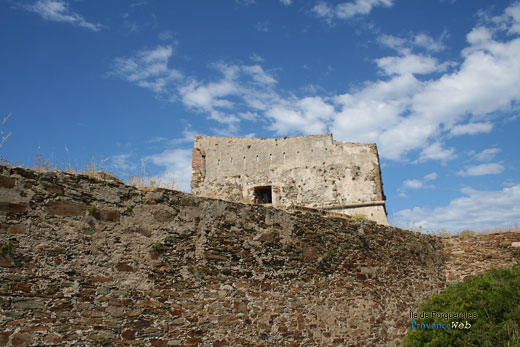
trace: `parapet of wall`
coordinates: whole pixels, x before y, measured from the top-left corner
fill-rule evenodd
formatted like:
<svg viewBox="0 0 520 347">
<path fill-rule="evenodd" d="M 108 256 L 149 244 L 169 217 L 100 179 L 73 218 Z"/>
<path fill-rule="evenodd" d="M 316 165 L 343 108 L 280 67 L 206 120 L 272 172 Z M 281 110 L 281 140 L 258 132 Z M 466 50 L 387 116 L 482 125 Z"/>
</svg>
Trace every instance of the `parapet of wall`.
<svg viewBox="0 0 520 347">
<path fill-rule="evenodd" d="M 200 196 L 246 202 L 254 202 L 254 188 L 258 186 L 272 186 L 272 206 L 286 208 L 293 205 L 331 210 L 338 213 L 351 214 L 364 214 L 370 219 L 382 224 L 388 224 L 385 208 L 385 197 L 383 192 L 378 153 L 376 144 L 350 143 L 334 141 L 331 134 L 268 139 L 262 138 L 242 138 L 199 136 L 195 138 L 192 162 L 192 193 Z"/>
<path fill-rule="evenodd" d="M 267 207 L 215 200 L 163 189 L 139 190 L 116 181 L 100 181 L 86 176 L 58 172 L 41 173 L 26 169 L 0 166 L 0 320 L 0 345 L 15 346 L 46 345 L 179 346 L 341 346 L 396 345 L 407 330 L 408 314 L 425 296 L 439 291 L 444 285 L 443 245 L 439 238 L 363 221 L 354 222 L 344 218 L 326 218 L 316 213 L 290 212 Z"/>
</svg>

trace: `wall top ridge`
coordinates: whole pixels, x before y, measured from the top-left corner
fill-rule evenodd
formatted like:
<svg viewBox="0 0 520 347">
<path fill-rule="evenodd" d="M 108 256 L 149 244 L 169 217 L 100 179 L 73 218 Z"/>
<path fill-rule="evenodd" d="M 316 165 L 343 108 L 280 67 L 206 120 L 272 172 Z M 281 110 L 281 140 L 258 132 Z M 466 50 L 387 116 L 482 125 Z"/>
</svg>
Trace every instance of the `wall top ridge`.
<svg viewBox="0 0 520 347">
<path fill-rule="evenodd" d="M 195 136 L 194 141 L 195 145 L 200 144 L 200 142 L 205 140 L 214 141 L 228 141 L 228 143 L 235 142 L 239 143 L 242 142 L 253 143 L 272 142 L 276 143 L 285 141 L 294 142 L 306 141 L 304 140 L 314 141 L 319 140 L 328 142 L 334 145 L 340 146 L 345 145 L 351 146 L 370 147 L 376 146 L 376 143 L 355 142 L 343 141 L 337 141 L 333 139 L 333 133 L 325 133 L 323 134 L 308 135 L 296 136 L 285 136 L 281 138 L 265 138 L 243 137 L 210 136 Z"/>
</svg>

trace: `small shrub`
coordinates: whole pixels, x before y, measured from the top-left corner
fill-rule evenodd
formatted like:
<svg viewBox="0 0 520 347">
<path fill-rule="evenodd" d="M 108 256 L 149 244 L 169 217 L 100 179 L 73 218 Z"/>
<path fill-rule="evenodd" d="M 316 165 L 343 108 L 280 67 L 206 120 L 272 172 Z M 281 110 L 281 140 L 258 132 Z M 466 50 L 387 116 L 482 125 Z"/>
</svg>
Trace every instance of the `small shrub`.
<svg viewBox="0 0 520 347">
<path fill-rule="evenodd" d="M 161 252 L 164 251 L 165 247 L 161 242 L 156 242 L 152 245 L 152 249 L 157 252 Z"/>
<path fill-rule="evenodd" d="M 89 215 L 93 215 L 93 217 L 96 213 L 96 206 L 93 204 L 89 204 L 88 209 L 88 211 Z"/>
<path fill-rule="evenodd" d="M 473 231 L 469 230 L 465 230 L 461 232 L 460 235 L 461 238 L 470 238 L 475 236 L 477 234 Z"/>
<path fill-rule="evenodd" d="M 403 346 L 520 346 L 520 264 L 510 269 L 494 269 L 481 275 L 469 278 L 462 282 L 449 285 L 444 292 L 429 299 L 420 308 L 419 312 L 458 313 L 468 312 L 477 315 L 477 319 L 445 319 L 441 317 L 418 318 L 411 320 L 418 324 L 451 324 L 458 321 L 464 324 L 465 328 L 445 329 L 410 329 Z"/>
</svg>

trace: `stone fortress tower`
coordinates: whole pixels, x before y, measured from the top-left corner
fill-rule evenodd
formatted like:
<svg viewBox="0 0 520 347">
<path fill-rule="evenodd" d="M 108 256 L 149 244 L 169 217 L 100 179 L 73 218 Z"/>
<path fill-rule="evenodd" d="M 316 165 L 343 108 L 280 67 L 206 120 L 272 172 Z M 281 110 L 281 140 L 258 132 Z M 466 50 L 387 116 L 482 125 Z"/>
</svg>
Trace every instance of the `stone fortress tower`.
<svg viewBox="0 0 520 347">
<path fill-rule="evenodd" d="M 192 159 L 192 171 L 191 192 L 195 195 L 226 200 L 251 203 L 268 204 L 278 208 L 290 208 L 299 207 L 319 209 L 347 215 L 362 214 L 368 218 L 381 224 L 388 225 L 378 152 L 375 144 L 335 142 L 330 134 L 323 134 L 275 139 L 199 136 L 195 137 Z"/>
</svg>

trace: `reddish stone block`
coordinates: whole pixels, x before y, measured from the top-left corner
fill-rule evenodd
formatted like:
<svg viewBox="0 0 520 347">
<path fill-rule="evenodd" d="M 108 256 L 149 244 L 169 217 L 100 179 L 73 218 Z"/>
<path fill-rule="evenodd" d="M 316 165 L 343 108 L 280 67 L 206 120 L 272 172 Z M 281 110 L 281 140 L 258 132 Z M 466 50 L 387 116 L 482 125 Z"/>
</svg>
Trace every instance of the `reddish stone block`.
<svg viewBox="0 0 520 347">
<path fill-rule="evenodd" d="M 27 210 L 27 206 L 22 204 L 18 204 L 6 202 L 0 202 L 0 211 L 7 212 L 26 212 Z"/>
<path fill-rule="evenodd" d="M 6 332 L 0 332 L 0 345 L 2 345 L 7 346 L 8 340 L 9 342 L 9 336 L 14 332 L 8 331 L 4 331 Z"/>
<path fill-rule="evenodd" d="M 99 218 L 104 221 L 113 222 L 119 222 L 120 220 L 120 213 L 116 210 L 102 210 L 100 211 L 99 212 Z"/>
<path fill-rule="evenodd" d="M 229 343 L 226 341 L 217 341 L 212 344 L 213 347 L 218 347 L 229 346 Z"/>
<path fill-rule="evenodd" d="M 368 277 L 364 274 L 361 274 L 359 273 L 354 276 L 356 276 L 358 280 L 366 280 L 367 278 Z"/>
<path fill-rule="evenodd" d="M 134 339 L 136 335 L 136 332 L 134 330 L 128 329 L 126 330 L 124 330 L 121 334 L 124 339 Z"/>
<path fill-rule="evenodd" d="M 32 326 L 28 327 L 23 327 L 18 331 L 22 333 L 27 332 L 41 331 L 45 331 L 50 330 L 50 327 L 48 326 Z"/>
<path fill-rule="evenodd" d="M 151 339 L 150 341 L 153 347 L 154 346 L 167 346 L 167 342 L 161 339 Z"/>
<path fill-rule="evenodd" d="M 130 272 L 135 272 L 136 270 L 131 266 L 125 263 L 120 263 L 116 265 L 116 269 L 119 271 Z"/>
<path fill-rule="evenodd" d="M 61 304 L 60 304 L 53 306 L 50 310 L 54 312 L 61 311 L 71 311 L 73 307 L 72 303 L 63 303 Z"/>
<path fill-rule="evenodd" d="M 203 341 L 203 339 L 199 337 L 190 337 L 186 339 L 187 343 L 194 344 L 202 343 Z"/>
<path fill-rule="evenodd" d="M 288 329 L 285 325 L 281 324 L 280 326 L 279 324 L 278 331 L 281 332 L 287 332 L 288 330 Z"/>
<path fill-rule="evenodd" d="M 91 276 L 89 279 L 91 283 L 104 283 L 113 281 L 113 277 L 111 276 L 107 277 L 101 276 Z"/>
<path fill-rule="evenodd" d="M 31 292 L 32 286 L 32 284 L 19 282 L 14 284 L 12 290 L 14 291 L 12 292 L 18 291 L 22 291 L 27 293 Z"/>
<path fill-rule="evenodd" d="M 15 178 L 3 176 L 0 176 L 0 187 L 7 188 L 12 188 L 15 186 L 16 180 Z"/>
<path fill-rule="evenodd" d="M 170 311 L 171 314 L 175 316 L 179 316 L 184 312 L 186 312 L 182 309 L 178 309 Z"/>
<path fill-rule="evenodd" d="M 31 335 L 27 334 L 22 334 L 18 333 L 12 336 L 12 344 L 13 346 L 22 347 L 28 346 L 32 343 L 32 339 Z"/>
<path fill-rule="evenodd" d="M 45 209 L 47 214 L 53 215 L 68 216 L 81 216 L 85 214 L 87 208 L 85 204 L 80 203 L 69 200 L 61 200 L 59 201 L 52 201 L 48 203 Z"/>
</svg>

